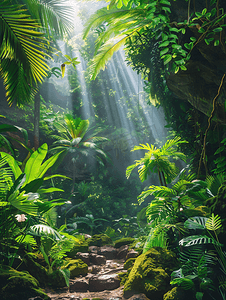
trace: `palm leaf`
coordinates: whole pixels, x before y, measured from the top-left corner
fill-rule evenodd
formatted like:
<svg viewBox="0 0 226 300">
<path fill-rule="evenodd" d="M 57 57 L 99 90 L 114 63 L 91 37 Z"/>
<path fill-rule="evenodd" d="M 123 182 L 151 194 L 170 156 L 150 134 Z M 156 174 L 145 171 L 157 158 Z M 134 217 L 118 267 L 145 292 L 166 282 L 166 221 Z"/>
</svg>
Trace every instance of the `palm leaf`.
<svg viewBox="0 0 226 300">
<path fill-rule="evenodd" d="M 0 12 L 0 28 L 1 26 L 0 39 L 2 42 L 0 52 L 0 74 L 3 78 L 7 93 L 6 92 L 7 98 L 10 104 L 15 101 L 17 96 L 22 96 L 22 100 L 18 97 L 18 105 L 23 101 L 28 101 L 32 95 L 34 96 L 33 87 L 34 89 L 38 82 L 42 82 L 47 73 L 48 67 L 45 61 L 46 56 L 45 51 L 46 45 L 46 40 L 42 37 L 42 33 L 38 32 L 39 25 L 36 21 L 31 19 L 29 15 L 24 13 L 27 12 L 18 5 L 12 5 L 9 1 L 5 1 L 1 3 Z"/>
<path fill-rule="evenodd" d="M 211 216 L 211 217 L 208 218 L 206 222 L 206 227 L 208 230 L 215 231 L 222 227 L 221 219 L 217 214 L 215 217 L 213 213 Z"/>
<path fill-rule="evenodd" d="M 12 193 L 8 198 L 9 203 L 16 208 L 22 212 L 27 214 L 36 216 L 37 214 L 38 207 L 33 201 L 29 200 L 28 200 L 30 195 L 25 194 L 25 192 L 19 193 L 19 191 L 15 191 L 17 192 Z"/>
<path fill-rule="evenodd" d="M 62 237 L 56 230 L 51 227 L 47 225 L 39 224 L 38 224 L 30 227 L 28 233 L 33 236 L 46 237 L 53 238 L 51 239 L 57 240 L 61 240 L 62 238 Z"/>
<path fill-rule="evenodd" d="M 208 219 L 209 218 L 201 217 L 192 217 L 194 218 L 187 219 L 184 224 L 185 228 L 196 230 L 201 230 L 199 229 L 203 230 L 206 229 L 206 223 Z"/>
<path fill-rule="evenodd" d="M 179 245 L 187 247 L 195 245 L 212 244 L 219 246 L 223 246 L 223 245 L 216 241 L 216 240 L 205 235 L 201 236 L 197 235 L 192 236 L 186 237 L 179 241 Z"/>
<path fill-rule="evenodd" d="M 7 161 L 8 164 L 13 172 L 13 173 L 15 177 L 16 180 L 22 173 L 22 172 L 18 165 L 16 161 L 12 156 L 7 153 L 3 152 L 0 152 L 2 158 L 6 161 Z"/>
<path fill-rule="evenodd" d="M 52 36 L 58 35 L 62 38 L 66 38 L 64 36 L 70 33 L 74 26 L 73 13 L 73 7 L 68 5 L 68 1 L 62 0 L 44 0 L 46 1 L 38 0 L 25 0 L 26 4 L 32 16 L 39 21 L 42 26 L 47 32 L 49 37 Z"/>
</svg>

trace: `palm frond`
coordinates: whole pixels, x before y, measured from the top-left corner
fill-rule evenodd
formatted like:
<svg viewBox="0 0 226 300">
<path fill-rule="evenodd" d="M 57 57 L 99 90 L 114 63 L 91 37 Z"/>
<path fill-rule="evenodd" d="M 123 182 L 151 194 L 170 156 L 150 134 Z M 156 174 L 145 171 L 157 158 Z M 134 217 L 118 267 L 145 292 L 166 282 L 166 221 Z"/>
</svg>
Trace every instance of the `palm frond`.
<svg viewBox="0 0 226 300">
<path fill-rule="evenodd" d="M 41 236 L 46 237 L 53 238 L 51 239 L 57 240 L 61 240 L 62 238 L 62 237 L 56 230 L 51 227 L 47 225 L 42 224 L 38 224 L 30 227 L 28 233 L 33 236 L 37 236 L 41 237 Z"/>
<path fill-rule="evenodd" d="M 70 6 L 68 1 L 64 0 L 44 0 L 46 1 L 40 0 L 25 0 L 26 4 L 32 16 L 39 21 L 42 26 L 47 32 L 49 37 L 51 36 L 58 35 L 63 38 L 73 30 L 74 24 L 73 15 L 74 11 L 72 6 Z"/>
<path fill-rule="evenodd" d="M 1 4 L 0 11 L 0 25 L 1 29 L 0 34 L 0 39 L 2 42 L 0 50 L 0 74 L 3 79 L 6 90 L 7 99 L 11 105 L 13 101 L 15 101 L 18 95 L 18 104 L 21 104 L 19 97 L 22 96 L 22 101 L 29 101 L 31 96 L 34 96 L 34 89 L 37 85 L 38 82 L 42 82 L 47 74 L 48 67 L 45 61 L 47 56 L 45 52 L 47 44 L 42 33 L 38 31 L 39 25 L 36 21 L 31 19 L 24 9 L 17 5 L 12 5 L 9 1 L 5 1 Z"/>
<path fill-rule="evenodd" d="M 217 215 L 212 214 L 211 217 L 208 218 L 206 222 L 206 228 L 211 231 L 215 231 L 221 228 L 222 227 L 221 218 Z"/>
<path fill-rule="evenodd" d="M 219 246 L 223 246 L 219 242 L 212 238 L 205 235 L 201 236 L 199 235 L 196 235 L 192 236 L 186 237 L 179 241 L 179 245 L 187 247 L 195 245 L 211 244 Z"/>
<path fill-rule="evenodd" d="M 190 218 L 185 221 L 184 226 L 189 229 L 198 230 L 198 229 L 205 230 L 206 228 L 206 223 L 208 219 L 209 218 L 201 217 L 192 217 L 194 218 Z"/>
</svg>

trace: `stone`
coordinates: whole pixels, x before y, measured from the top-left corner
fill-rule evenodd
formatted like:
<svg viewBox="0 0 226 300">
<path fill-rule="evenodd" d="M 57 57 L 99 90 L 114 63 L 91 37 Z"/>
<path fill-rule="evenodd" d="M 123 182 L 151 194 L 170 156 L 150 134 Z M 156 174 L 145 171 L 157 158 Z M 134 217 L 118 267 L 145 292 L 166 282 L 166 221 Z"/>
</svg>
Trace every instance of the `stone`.
<svg viewBox="0 0 226 300">
<path fill-rule="evenodd" d="M 92 253 L 100 254 L 100 247 L 96 246 L 89 246 L 89 251 Z"/>
<path fill-rule="evenodd" d="M 50 299 L 48 295 L 42 291 L 42 290 L 39 286 L 39 282 L 31 275 L 27 272 L 22 272 L 15 270 L 12 268 L 5 266 L 1 266 L 0 273 L 0 299 L 3 300 L 21 300 L 38 297 L 45 300 Z"/>
<path fill-rule="evenodd" d="M 93 235 L 92 238 L 88 239 L 87 240 L 87 241 L 90 247 L 91 246 L 96 246 L 100 247 L 105 245 L 109 245 L 113 243 L 110 237 L 105 234 L 95 234 L 97 235 Z"/>
<path fill-rule="evenodd" d="M 97 265 L 93 265 L 91 271 L 91 273 L 96 274 L 98 274 L 101 270 L 101 266 Z"/>
<path fill-rule="evenodd" d="M 102 265 L 106 263 L 106 257 L 102 255 L 94 254 L 96 253 L 91 253 L 90 256 L 90 262 L 93 264 L 98 265 Z"/>
<path fill-rule="evenodd" d="M 122 245 L 118 250 L 117 254 L 117 258 L 120 259 L 126 259 L 126 258 L 128 251 L 129 246 L 127 245 Z"/>
<path fill-rule="evenodd" d="M 117 275 L 118 274 L 105 274 L 101 275 L 95 275 L 89 278 L 89 291 L 98 292 L 96 291 L 112 290 L 117 289 L 120 285 L 120 280 Z"/>
<path fill-rule="evenodd" d="M 154 247 L 145 253 L 137 257 L 133 266 L 124 285 L 124 297 L 128 298 L 135 293 L 144 293 L 148 297 L 152 299 L 158 300 L 162 300 L 163 295 L 171 288 L 170 283 L 170 276 L 172 272 L 178 268 L 180 264 L 175 255 L 172 251 L 158 247 Z"/>
<path fill-rule="evenodd" d="M 81 244 L 79 244 L 75 243 L 73 247 L 70 251 L 66 253 L 67 257 L 71 258 L 75 258 L 77 253 L 79 252 L 86 253 L 88 252 L 88 244 L 89 243 L 85 242 Z"/>
<path fill-rule="evenodd" d="M 115 241 L 115 248 L 119 248 L 124 245 L 128 245 L 132 244 L 135 240 L 135 238 L 129 237 L 125 238 L 122 238 L 118 240 Z"/>
<path fill-rule="evenodd" d="M 89 253 L 86 253 L 78 252 L 76 256 L 76 258 L 80 259 L 89 266 L 90 264 L 90 258 Z"/>
<path fill-rule="evenodd" d="M 89 288 L 89 283 L 84 279 L 78 279 L 76 280 L 71 283 L 70 282 L 69 291 L 72 292 L 86 292 Z"/>
<path fill-rule="evenodd" d="M 88 265 L 85 263 L 80 259 L 67 259 L 67 262 L 62 269 L 65 268 L 69 269 L 70 273 L 70 278 L 72 278 L 72 279 L 80 275 L 86 275 L 88 272 Z"/>
<path fill-rule="evenodd" d="M 195 294 L 195 292 L 191 290 L 185 290 L 182 288 L 178 287 L 174 287 L 165 294 L 164 293 L 163 300 L 194 300 L 196 299 Z"/>
<path fill-rule="evenodd" d="M 132 258 L 136 258 L 139 254 L 138 252 L 133 249 L 131 249 L 127 254 L 126 259 Z"/>
<path fill-rule="evenodd" d="M 105 246 L 100 247 L 100 254 L 106 257 L 107 260 L 114 259 L 117 257 L 117 251 L 113 246 L 109 245 L 105 245 Z"/>
</svg>

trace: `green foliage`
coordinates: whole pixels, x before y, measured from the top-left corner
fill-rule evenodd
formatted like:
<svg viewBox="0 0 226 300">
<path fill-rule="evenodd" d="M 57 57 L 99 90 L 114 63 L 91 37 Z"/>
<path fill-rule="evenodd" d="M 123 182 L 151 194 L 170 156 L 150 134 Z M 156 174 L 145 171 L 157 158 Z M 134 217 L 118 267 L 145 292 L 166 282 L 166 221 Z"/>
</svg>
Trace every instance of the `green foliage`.
<svg viewBox="0 0 226 300">
<path fill-rule="evenodd" d="M 161 185 L 165 185 L 171 181 L 176 177 L 177 171 L 175 164 L 169 161 L 169 156 L 176 159 L 181 158 L 179 159 L 185 160 L 186 159 L 185 155 L 181 152 L 177 151 L 178 144 L 186 143 L 186 141 L 182 141 L 179 136 L 175 138 L 171 140 L 169 140 L 159 149 L 153 145 L 145 144 L 147 145 L 140 144 L 140 146 L 136 146 L 130 151 L 143 150 L 147 151 L 144 157 L 139 160 L 136 160 L 135 164 L 132 165 L 127 168 L 126 173 L 128 179 L 133 169 L 138 166 L 138 170 L 139 176 L 142 181 L 146 180 L 148 175 L 152 172 L 156 172 L 159 176 L 159 180 Z"/>
</svg>

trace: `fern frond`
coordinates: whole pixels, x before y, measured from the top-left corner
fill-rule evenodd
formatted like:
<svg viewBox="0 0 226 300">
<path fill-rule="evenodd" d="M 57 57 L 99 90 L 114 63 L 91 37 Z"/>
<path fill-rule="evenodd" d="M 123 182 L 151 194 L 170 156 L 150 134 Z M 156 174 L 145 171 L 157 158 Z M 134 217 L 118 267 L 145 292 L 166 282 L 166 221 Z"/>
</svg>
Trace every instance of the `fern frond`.
<svg viewBox="0 0 226 300">
<path fill-rule="evenodd" d="M 221 228 L 222 227 L 221 218 L 217 215 L 212 214 L 211 217 L 208 218 L 206 222 L 206 228 L 211 231 L 215 231 Z"/>
</svg>

